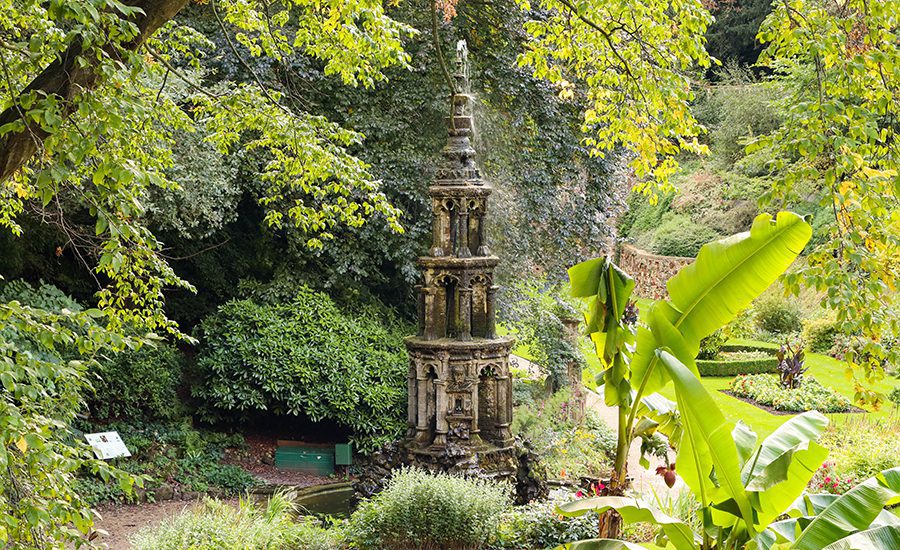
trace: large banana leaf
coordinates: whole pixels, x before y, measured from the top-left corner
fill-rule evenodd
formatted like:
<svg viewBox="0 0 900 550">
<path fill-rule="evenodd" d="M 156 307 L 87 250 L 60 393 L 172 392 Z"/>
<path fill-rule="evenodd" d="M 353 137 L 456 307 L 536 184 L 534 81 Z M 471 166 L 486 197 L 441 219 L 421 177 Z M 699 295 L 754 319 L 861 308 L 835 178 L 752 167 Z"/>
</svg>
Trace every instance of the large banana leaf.
<svg viewBox="0 0 900 550">
<path fill-rule="evenodd" d="M 642 545 L 614 539 L 588 539 L 567 544 L 559 547 L 560 549 L 571 550 L 647 550 Z"/>
<path fill-rule="evenodd" d="M 784 512 L 803 492 L 818 468 L 827 457 L 829 451 L 815 442 L 828 424 L 827 418 L 814 410 L 792 418 L 783 424 L 761 444 L 753 458 L 745 463 L 742 472 L 742 480 L 757 511 L 757 524 L 766 526 Z"/>
<path fill-rule="evenodd" d="M 797 550 L 820 550 L 860 532 L 884 526 L 900 531 L 900 520 L 883 509 L 887 505 L 900 502 L 900 468 L 893 468 L 882 472 L 878 475 L 864 481 L 841 496 L 823 495 L 810 495 L 799 499 L 789 511 L 793 514 L 799 512 L 816 514 L 796 517 L 771 524 L 768 529 L 757 537 L 757 546 L 761 549 L 773 548 L 779 541 L 792 543 L 790 548 Z"/>
<path fill-rule="evenodd" d="M 655 306 L 656 314 L 666 318 L 681 334 L 687 347 L 687 354 L 694 358 L 699 348 L 699 341 L 730 321 L 778 278 L 797 257 L 811 236 L 811 228 L 802 217 L 790 212 L 780 212 L 774 220 L 767 214 L 761 214 L 754 221 L 750 231 L 707 244 L 701 249 L 695 262 L 687 266 L 667 283 L 670 302 L 660 302 Z M 671 347 L 668 341 L 648 330 L 638 334 L 638 345 L 632 364 L 632 385 L 642 387 L 642 393 L 656 392 L 667 383 L 666 375 L 657 373 L 655 350 L 661 347 Z M 683 361 L 682 354 L 673 348 L 677 357 Z"/>
<path fill-rule="evenodd" d="M 825 550 L 861 550 L 884 549 L 900 549 L 900 528 L 888 525 L 865 530 L 846 537 L 826 547 Z"/>
<path fill-rule="evenodd" d="M 739 454 L 732 435 L 734 424 L 727 422 L 712 398 L 700 382 L 698 377 L 667 351 L 658 351 L 660 362 L 674 382 L 679 411 L 682 417 L 683 432 L 676 463 L 680 476 L 699 498 L 701 506 L 706 506 L 733 502 L 738 517 L 744 521 L 749 532 L 755 533 L 752 507 L 741 480 Z"/>
<path fill-rule="evenodd" d="M 615 509 L 626 523 L 645 522 L 655 524 L 661 527 L 670 543 L 678 550 L 694 550 L 698 547 L 697 538 L 691 531 L 689 526 L 680 520 L 671 517 L 654 508 L 645 506 L 635 499 L 626 497 L 607 496 L 577 500 L 560 505 L 556 510 L 561 514 L 568 517 L 577 517 L 589 512 L 602 513 L 610 509 Z M 607 547 L 579 546 L 578 549 L 605 548 Z M 581 541 L 588 544 L 594 541 Z M 607 539 L 594 539 L 602 541 Z"/>
</svg>

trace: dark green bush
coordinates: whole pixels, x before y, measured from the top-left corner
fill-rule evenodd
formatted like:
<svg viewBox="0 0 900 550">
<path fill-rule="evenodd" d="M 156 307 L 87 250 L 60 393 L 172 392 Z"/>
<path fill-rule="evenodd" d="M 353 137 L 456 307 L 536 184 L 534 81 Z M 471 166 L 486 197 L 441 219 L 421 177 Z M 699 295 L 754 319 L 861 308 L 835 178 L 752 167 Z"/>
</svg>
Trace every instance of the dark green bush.
<svg viewBox="0 0 900 550">
<path fill-rule="evenodd" d="M 836 338 L 839 333 L 837 320 L 832 316 L 828 315 L 815 319 L 803 321 L 802 340 L 808 350 L 817 353 L 828 353 L 835 344 Z"/>
<path fill-rule="evenodd" d="M 691 221 L 690 217 L 682 214 L 670 213 L 663 217 L 662 222 L 653 234 L 651 251 L 656 254 L 668 256 L 695 257 L 703 245 L 719 237 L 715 230 L 709 227 L 701 225 Z"/>
<path fill-rule="evenodd" d="M 176 391 L 182 383 L 183 356 L 177 348 L 168 344 L 161 343 L 154 346 L 145 345 L 137 351 L 127 350 L 103 360 L 97 373 L 99 378 L 93 382 L 95 393 L 88 400 L 88 405 L 93 417 L 100 419 L 115 419 L 119 418 L 151 420 L 173 420 L 185 413 Z"/>
<path fill-rule="evenodd" d="M 599 529 L 598 515 L 591 513 L 575 518 L 566 518 L 556 513 L 556 506 L 573 499 L 568 496 L 552 500 L 532 503 L 510 509 L 501 516 L 495 537 L 490 546 L 491 550 L 517 550 L 525 548 L 553 548 L 572 542 L 596 537 Z"/>
<path fill-rule="evenodd" d="M 371 499 L 361 503 L 349 520 L 348 533 L 350 539 L 362 550 L 381 550 L 390 548 L 417 549 L 471 550 L 483 547 L 496 531 L 500 516 L 509 506 L 509 487 L 489 480 L 471 479 L 443 474 L 432 474 L 419 470 L 405 469 L 396 471 L 388 481 L 384 490 Z"/>
<path fill-rule="evenodd" d="M 773 334 L 784 335 L 799 332 L 802 328 L 802 314 L 800 306 L 797 301 L 777 295 L 769 295 L 759 300 L 755 305 L 755 320 L 759 330 Z"/>
<path fill-rule="evenodd" d="M 407 362 L 403 338 L 414 331 L 388 311 L 369 306 L 354 312 L 341 311 L 328 295 L 300 286 L 292 302 L 262 305 L 249 300 L 230 301 L 203 321 L 197 335 L 202 343 L 197 362 L 198 383 L 192 392 L 204 403 L 201 413 L 212 421 L 249 419 L 261 413 L 304 416 L 313 421 L 330 420 L 351 429 L 357 450 L 367 452 L 397 438 L 405 427 Z"/>
<path fill-rule="evenodd" d="M 700 360 L 710 360 L 715 359 L 728 339 L 723 330 L 722 329 L 718 329 L 710 335 L 702 339 L 700 343 L 700 348 L 697 357 Z"/>
</svg>

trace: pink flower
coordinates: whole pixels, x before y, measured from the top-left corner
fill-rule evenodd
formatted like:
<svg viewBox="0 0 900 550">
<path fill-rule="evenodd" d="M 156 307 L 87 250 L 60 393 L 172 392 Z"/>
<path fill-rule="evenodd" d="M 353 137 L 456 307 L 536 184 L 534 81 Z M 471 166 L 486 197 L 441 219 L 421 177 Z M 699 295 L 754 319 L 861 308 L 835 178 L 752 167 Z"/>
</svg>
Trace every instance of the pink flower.
<svg viewBox="0 0 900 550">
<path fill-rule="evenodd" d="M 576 493 L 576 497 L 578 498 L 582 498 L 584 497 L 584 493 L 580 490 L 579 489 Z"/>
</svg>

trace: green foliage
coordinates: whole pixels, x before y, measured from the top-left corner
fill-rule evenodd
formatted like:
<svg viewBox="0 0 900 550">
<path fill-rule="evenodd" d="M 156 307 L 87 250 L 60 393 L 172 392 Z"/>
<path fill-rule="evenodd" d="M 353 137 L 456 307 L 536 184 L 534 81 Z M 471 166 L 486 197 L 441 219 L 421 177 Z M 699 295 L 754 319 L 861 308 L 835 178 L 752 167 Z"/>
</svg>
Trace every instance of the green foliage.
<svg viewBox="0 0 900 550">
<path fill-rule="evenodd" d="M 528 22 L 525 27 L 532 40 L 520 59 L 521 64 L 532 68 L 535 74 L 559 87 L 561 96 L 572 96 L 576 84 L 582 86 L 588 102 L 583 127 L 588 136 L 586 141 L 595 153 L 601 155 L 620 146 L 634 153 L 629 164 L 640 178 L 649 178 L 655 185 L 639 185 L 649 192 L 657 186 L 665 191 L 669 188 L 668 179 L 677 169 L 675 155 L 681 151 L 701 153 L 707 150 L 695 140 L 702 129 L 690 113 L 688 103 L 693 97 L 687 71 L 694 66 L 709 67 L 710 61 L 705 49 L 703 36 L 712 18 L 699 1 L 603 3 L 561 0 L 541 0 L 534 4 L 547 14 Z M 527 7 L 531 3 L 521 0 L 520 4 Z"/>
<path fill-rule="evenodd" d="M 100 361 L 96 374 L 98 378 L 94 383 L 94 392 L 88 403 L 92 416 L 97 419 L 120 419 L 173 420 L 183 413 L 183 406 L 178 396 L 178 390 L 182 386 L 183 356 L 178 349 L 166 343 L 161 342 L 145 346 L 136 351 L 125 351 Z"/>
<path fill-rule="evenodd" d="M 802 313 L 799 305 L 794 299 L 781 296 L 771 293 L 756 302 L 754 306 L 755 320 L 758 329 L 765 332 L 776 335 L 788 335 L 799 332 L 802 328 Z"/>
<path fill-rule="evenodd" d="M 711 56 L 724 61 L 738 62 L 744 65 L 754 65 L 762 48 L 755 38 L 760 25 L 770 11 L 771 0 L 734 0 L 726 2 L 709 3 L 711 13 L 715 18 L 706 35 L 707 41 L 707 48 Z"/>
<path fill-rule="evenodd" d="M 253 476 L 238 466 L 221 462 L 227 449 L 241 450 L 247 447 L 242 436 L 196 430 L 187 420 L 180 423 L 132 422 L 118 422 L 102 425 L 104 430 L 118 431 L 132 452 L 133 457 L 119 462 L 119 467 L 143 479 L 151 498 L 155 490 L 163 483 L 169 484 L 173 490 L 200 492 L 215 490 L 230 496 L 241 495 L 258 482 Z M 108 481 L 83 470 L 76 483 L 76 491 L 91 505 L 107 501 L 120 502 L 130 502 L 135 498 Z M 97 430 L 97 425 L 87 424 L 80 427 L 86 430 Z"/>
<path fill-rule="evenodd" d="M 568 384 L 567 370 L 570 363 L 584 364 L 584 357 L 578 348 L 567 335 L 564 320 L 577 318 L 579 314 L 576 305 L 566 302 L 560 288 L 540 278 L 518 278 L 515 283 L 503 292 L 500 307 L 500 317 L 506 326 L 510 328 L 520 345 L 526 346 L 532 362 L 542 368 L 549 379 L 552 390 L 560 389 Z"/>
<path fill-rule="evenodd" d="M 728 337 L 723 329 L 719 329 L 714 332 L 700 341 L 699 350 L 697 356 L 697 360 L 711 360 L 717 357 L 728 339 Z"/>
<path fill-rule="evenodd" d="M 842 334 L 853 335 L 853 346 L 845 358 L 858 375 L 855 383 L 858 399 L 873 403 L 879 397 L 862 386 L 884 377 L 886 364 L 897 363 L 897 350 L 888 344 L 900 334 L 895 286 L 900 270 L 900 225 L 898 219 L 897 154 L 898 128 L 889 122 L 897 118 L 898 104 L 895 95 L 900 76 L 894 69 L 898 61 L 896 18 L 900 5 L 894 0 L 881 3 L 874 9 L 864 0 L 853 0 L 840 9 L 805 0 L 793 3 L 776 3 L 760 29 L 758 39 L 766 46 L 759 63 L 774 71 L 776 81 L 786 92 L 778 106 L 785 116 L 779 128 L 751 143 L 750 149 L 767 149 L 770 186 L 762 201 L 767 205 L 806 204 L 830 214 L 823 229 L 827 236 L 810 251 L 807 264 L 785 278 L 787 289 L 798 293 L 801 284 L 822 292 L 822 304 L 835 313 Z"/>
<path fill-rule="evenodd" d="M 582 477 L 607 478 L 616 446 L 616 434 L 599 416 L 596 411 L 587 410 L 583 419 L 578 419 L 568 391 L 559 391 L 546 399 L 534 401 L 516 408 L 511 429 L 513 433 L 529 441 L 551 475 L 555 477 L 578 479 Z"/>
<path fill-rule="evenodd" d="M 888 395 L 889 400 L 893 403 L 895 409 L 900 408 L 900 387 L 895 387 Z"/>
<path fill-rule="evenodd" d="M 194 550 L 215 550 L 227 548 L 239 548 L 249 550 L 290 550 L 301 548 L 308 550 L 337 550 L 343 547 L 343 540 L 338 530 L 322 528 L 313 518 L 295 518 L 297 510 L 287 495 L 274 494 L 263 507 L 242 499 L 237 505 L 230 503 L 207 499 L 198 507 L 186 509 L 176 516 L 165 520 L 161 524 L 141 529 L 130 541 L 135 550 L 181 550 L 187 548 Z"/>
<path fill-rule="evenodd" d="M 347 530 L 348 537 L 361 549 L 406 548 L 413 549 L 442 548 L 450 550 L 476 549 L 485 545 L 496 530 L 500 516 L 509 506 L 508 487 L 489 480 L 469 479 L 440 473 L 433 474 L 413 469 L 395 470 L 383 491 L 372 498 L 362 502 L 350 518 Z"/>
<path fill-rule="evenodd" d="M 771 353 L 766 357 L 753 357 L 741 359 L 733 357 L 732 354 L 724 354 L 720 358 L 711 360 L 702 360 L 698 359 L 696 363 L 699 374 L 703 376 L 721 377 L 745 374 L 776 373 L 778 361 Z"/>
<path fill-rule="evenodd" d="M 703 245 L 719 236 L 715 230 L 692 221 L 689 216 L 676 214 L 670 212 L 663 216 L 661 223 L 653 232 L 649 244 L 639 240 L 637 244 L 648 247 L 651 252 L 661 255 L 670 256 L 695 257 Z"/>
<path fill-rule="evenodd" d="M 354 310 L 343 311 L 325 294 L 302 286 L 295 289 L 292 300 L 268 304 L 247 300 L 232 301 L 220 307 L 217 313 L 204 320 L 197 333 L 202 343 L 197 359 L 198 383 L 193 389 L 194 395 L 203 402 L 203 414 L 210 419 L 243 419 L 268 414 L 303 416 L 313 421 L 329 420 L 351 429 L 357 450 L 367 452 L 397 438 L 405 427 L 407 360 L 402 338 L 414 331 L 388 311 L 371 306 L 359 306 Z"/>
<path fill-rule="evenodd" d="M 777 377 L 769 374 L 750 374 L 737 376 L 730 384 L 730 389 L 735 395 L 751 399 L 763 405 L 770 406 L 777 410 L 788 412 L 796 412 L 816 410 L 828 413 L 849 411 L 851 405 L 850 400 L 829 387 L 823 386 L 813 378 L 806 378 L 801 386 L 797 388 L 786 388 L 779 381 Z"/>
<path fill-rule="evenodd" d="M 501 515 L 494 538 L 489 546 L 490 550 L 518 550 L 524 548 L 555 548 L 562 544 L 592 537 L 598 532 L 598 515 L 586 515 L 575 518 L 566 518 L 556 513 L 556 507 L 563 502 L 560 498 L 546 501 L 536 502 L 512 508 Z"/>
<path fill-rule="evenodd" d="M 677 390 L 678 409 L 655 393 L 674 379 L 673 374 L 684 374 L 668 363 L 676 362 L 693 382 L 699 376 L 694 360 L 703 339 L 729 322 L 767 288 L 793 262 L 808 240 L 811 232 L 809 225 L 796 214 L 781 212 L 774 219 L 765 213 L 755 219 L 750 231 L 705 245 L 694 261 L 666 283 L 671 301 L 658 301 L 650 309 L 644 325 L 635 330 L 623 317 L 634 283 L 629 276 L 614 266 L 607 257 L 580 263 L 569 270 L 573 296 L 589 298 L 587 330 L 597 347 L 597 354 L 606 370 L 603 374 L 605 403 L 618 407 L 618 434 L 615 469 L 612 479 L 614 491 L 625 477 L 626 458 L 634 438 L 647 436 L 657 431 L 668 436 L 679 452 L 695 453 L 700 441 L 690 441 L 684 446 L 684 438 L 697 438 L 699 431 L 683 432 L 680 416 L 684 414 L 684 395 Z M 736 492 L 737 482 L 732 467 L 738 459 L 726 451 L 724 458 L 712 456 L 714 464 L 693 463 L 690 474 L 695 477 L 687 483 L 699 494 L 701 506 L 708 506 L 717 498 L 706 485 L 710 480 L 711 469 L 715 466 L 719 483 L 728 486 L 736 515 L 750 527 L 752 513 L 747 496 Z M 686 536 L 682 528 L 665 518 L 654 519 L 666 523 L 667 535 Z M 602 512 L 615 508 L 622 515 L 619 505 L 631 507 L 627 502 L 617 500 L 617 504 L 605 505 Z M 722 416 L 718 414 L 703 419 L 708 429 Z M 705 391 L 701 386 L 695 397 L 700 401 Z M 706 394 L 704 403 L 718 411 Z M 600 535 L 614 537 L 617 533 L 613 530 Z M 676 380 L 676 388 L 690 382 Z M 670 351 L 679 357 L 668 361 Z"/>
<path fill-rule="evenodd" d="M 834 543 L 836 548 L 860 548 L 893 547 L 897 540 L 896 517 L 883 507 L 900 499 L 900 468 L 885 470 L 855 486 L 842 497 L 828 494 L 804 495 L 804 490 L 829 452 L 815 442 L 829 422 L 818 412 L 810 412 L 791 418 L 758 446 L 756 434 L 746 425 L 728 423 L 694 372 L 665 350 L 659 350 L 658 357 L 672 378 L 685 425 L 684 435 L 678 446 L 677 470 L 700 503 L 703 528 L 702 537 L 693 533 L 689 524 L 630 498 L 610 496 L 569 502 L 558 508 L 562 514 L 575 517 L 591 512 L 617 511 L 625 522 L 647 521 L 657 525 L 660 533 L 656 543 L 684 550 L 722 548 L 722 540 L 732 547 L 812 549 L 825 548 Z M 617 547 L 612 539 L 592 539 L 572 547 L 596 550 Z"/>
<path fill-rule="evenodd" d="M 809 351 L 817 353 L 828 353 L 834 347 L 839 328 L 838 324 L 834 315 L 824 315 L 824 316 L 812 319 L 807 319 L 803 320 L 802 339 Z"/>
<path fill-rule="evenodd" d="M 851 479 L 858 481 L 873 476 L 886 469 L 897 466 L 900 455 L 900 422 L 895 418 L 876 419 L 868 415 L 850 415 L 842 421 L 833 425 L 824 433 L 821 443 L 831 451 L 829 457 L 832 471 L 839 479 Z"/>
<path fill-rule="evenodd" d="M 46 287 L 37 290 L 18 284 L 4 288 L 5 292 L 21 292 L 21 297 L 47 307 L 37 307 L 15 300 L 0 303 L 0 379 L 2 386 L 0 393 L 0 440 L 4 441 L 2 454 L 5 474 L 0 482 L 0 540 L 11 546 L 38 547 L 82 544 L 92 528 L 93 515 L 86 503 L 74 490 L 74 476 L 79 471 L 88 471 L 130 492 L 136 481 L 133 477 L 95 458 L 87 443 L 68 426 L 84 406 L 82 396 L 90 390 L 89 372 L 97 367 L 96 359 L 101 353 L 119 351 L 126 346 L 137 347 L 143 342 L 105 329 L 96 323 L 102 315 L 97 309 L 82 310 L 57 291 Z"/>
</svg>

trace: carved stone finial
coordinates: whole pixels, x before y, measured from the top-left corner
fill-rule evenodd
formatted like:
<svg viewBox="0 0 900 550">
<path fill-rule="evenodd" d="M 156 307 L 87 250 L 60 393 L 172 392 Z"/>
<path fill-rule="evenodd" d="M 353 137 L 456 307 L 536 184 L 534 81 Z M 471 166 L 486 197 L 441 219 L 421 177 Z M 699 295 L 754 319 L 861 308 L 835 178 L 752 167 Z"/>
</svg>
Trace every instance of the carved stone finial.
<svg viewBox="0 0 900 550">
<path fill-rule="evenodd" d="M 466 94 L 470 94 L 469 79 L 468 52 L 466 41 L 464 39 L 457 42 L 456 51 L 457 58 L 455 75 L 457 93 Z"/>
</svg>

